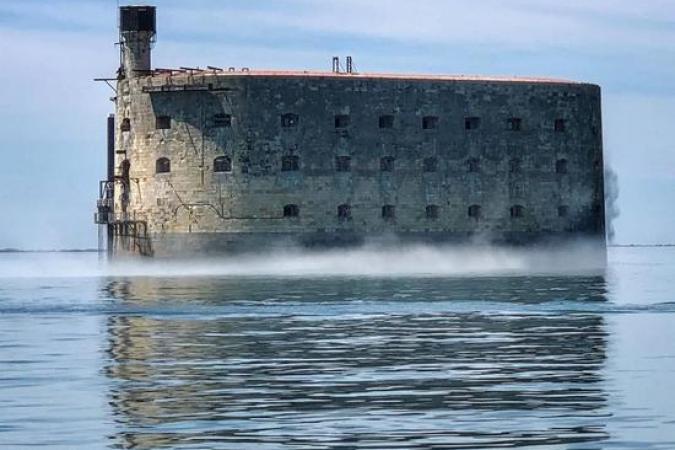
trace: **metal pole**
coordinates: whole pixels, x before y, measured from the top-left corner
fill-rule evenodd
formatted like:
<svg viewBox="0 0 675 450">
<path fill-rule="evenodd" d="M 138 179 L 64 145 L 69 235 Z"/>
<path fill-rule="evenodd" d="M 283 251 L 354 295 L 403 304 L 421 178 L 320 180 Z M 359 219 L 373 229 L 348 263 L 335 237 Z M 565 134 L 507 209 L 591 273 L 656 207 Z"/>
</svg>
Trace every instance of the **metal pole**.
<svg viewBox="0 0 675 450">
<path fill-rule="evenodd" d="M 107 121 L 107 181 L 114 186 L 115 158 L 115 118 L 114 114 L 109 114 Z M 109 210 L 107 229 L 107 243 L 106 247 L 107 251 L 107 255 L 109 259 L 113 257 L 114 241 L 114 225 L 111 223 L 114 216 L 114 199 L 112 206 Z M 113 199 L 114 197 L 114 187 L 113 189 Z"/>
</svg>

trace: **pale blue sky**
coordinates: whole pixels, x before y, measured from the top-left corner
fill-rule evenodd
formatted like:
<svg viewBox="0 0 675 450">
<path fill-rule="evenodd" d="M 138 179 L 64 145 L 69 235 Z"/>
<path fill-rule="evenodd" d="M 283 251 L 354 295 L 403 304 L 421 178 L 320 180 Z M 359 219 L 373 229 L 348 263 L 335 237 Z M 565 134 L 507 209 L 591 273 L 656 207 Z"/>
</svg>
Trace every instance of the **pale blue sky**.
<svg viewBox="0 0 675 450">
<path fill-rule="evenodd" d="M 619 174 L 621 216 L 615 221 L 617 243 L 675 243 L 675 82 L 675 0 L 480 0 L 466 1 L 444 0 L 159 0 L 147 2 L 158 6 L 158 41 L 153 55 L 156 67 L 211 65 L 264 68 L 328 69 L 331 55 L 353 55 L 358 71 L 414 72 L 554 76 L 598 83 L 603 87 L 606 162 Z M 110 88 L 91 79 L 114 74 L 117 64 L 116 0 L 0 0 L 0 151 L 4 157 L 0 166 L 0 247 L 44 248 L 91 247 L 96 245 L 96 228 L 92 222 L 98 180 L 105 175 L 105 118 L 112 108 Z"/>
</svg>

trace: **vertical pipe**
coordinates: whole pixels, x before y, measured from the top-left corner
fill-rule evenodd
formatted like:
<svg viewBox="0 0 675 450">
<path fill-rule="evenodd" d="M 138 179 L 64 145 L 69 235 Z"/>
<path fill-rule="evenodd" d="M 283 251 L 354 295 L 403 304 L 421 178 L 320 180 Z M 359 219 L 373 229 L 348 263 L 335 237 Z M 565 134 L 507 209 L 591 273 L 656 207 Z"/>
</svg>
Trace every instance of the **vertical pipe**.
<svg viewBox="0 0 675 450">
<path fill-rule="evenodd" d="M 107 181 L 114 186 L 115 143 L 115 118 L 114 114 L 109 114 L 107 121 Z M 111 219 L 114 217 L 114 202 L 109 211 L 107 230 L 107 255 L 109 259 L 113 256 L 114 242 L 114 226 Z"/>
</svg>

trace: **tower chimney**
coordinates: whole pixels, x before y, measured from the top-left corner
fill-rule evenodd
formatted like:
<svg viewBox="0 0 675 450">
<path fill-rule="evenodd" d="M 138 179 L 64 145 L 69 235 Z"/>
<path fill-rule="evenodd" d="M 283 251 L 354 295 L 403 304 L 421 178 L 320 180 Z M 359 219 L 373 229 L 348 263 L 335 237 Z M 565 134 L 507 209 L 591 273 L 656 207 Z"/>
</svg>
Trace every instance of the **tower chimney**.
<svg viewBox="0 0 675 450">
<path fill-rule="evenodd" d="M 156 8 L 153 6 L 124 6 L 120 8 L 120 32 L 121 60 L 122 72 L 126 78 L 132 78 L 143 75 L 151 70 L 151 45 L 154 43 L 156 34 Z"/>
</svg>

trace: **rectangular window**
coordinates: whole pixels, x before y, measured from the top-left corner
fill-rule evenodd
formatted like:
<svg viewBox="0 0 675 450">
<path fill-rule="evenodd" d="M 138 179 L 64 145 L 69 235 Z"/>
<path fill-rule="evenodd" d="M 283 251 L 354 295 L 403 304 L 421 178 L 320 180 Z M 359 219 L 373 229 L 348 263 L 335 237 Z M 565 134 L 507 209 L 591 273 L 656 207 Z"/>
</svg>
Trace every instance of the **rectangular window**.
<svg viewBox="0 0 675 450">
<path fill-rule="evenodd" d="M 290 128 L 295 127 L 298 125 L 299 121 L 299 116 L 296 114 L 290 113 L 286 113 L 281 116 L 281 126 L 284 128 Z"/>
<path fill-rule="evenodd" d="M 555 120 L 554 125 L 554 130 L 557 132 L 564 132 L 566 129 L 566 123 L 565 119 L 560 118 Z"/>
<path fill-rule="evenodd" d="M 351 116 L 342 114 L 340 115 L 335 115 L 335 128 L 339 129 L 346 128 L 350 125 L 350 117 Z"/>
<path fill-rule="evenodd" d="M 436 116 L 424 116 L 422 120 L 422 128 L 426 130 L 435 129 L 438 127 L 439 118 Z"/>
<path fill-rule="evenodd" d="M 392 115 L 384 115 L 379 117 L 379 128 L 382 129 L 389 129 L 393 128 L 394 124 L 394 116 Z"/>
<path fill-rule="evenodd" d="M 522 119 L 513 117 L 514 118 L 509 118 L 507 121 L 507 129 L 511 131 L 521 131 L 522 127 Z"/>
<path fill-rule="evenodd" d="M 347 204 L 343 204 L 338 206 L 337 213 L 338 218 L 342 221 L 352 220 L 351 219 L 351 206 Z"/>
<path fill-rule="evenodd" d="M 282 158 L 282 165 L 281 170 L 285 172 L 292 171 L 299 171 L 299 157 L 296 155 L 287 155 Z"/>
<path fill-rule="evenodd" d="M 337 156 L 335 160 L 335 165 L 337 173 L 338 172 L 349 172 L 351 169 L 351 157 L 347 156 Z"/>
<path fill-rule="evenodd" d="M 390 156 L 387 156 L 380 159 L 380 170 L 383 172 L 390 172 L 394 171 L 395 162 L 395 158 Z"/>
<path fill-rule="evenodd" d="M 437 219 L 439 216 L 439 207 L 436 205 L 427 205 L 426 208 L 426 218 L 429 219 Z"/>
<path fill-rule="evenodd" d="M 122 121 L 121 126 L 121 128 L 120 126 L 122 132 L 128 132 L 131 130 L 131 126 L 130 119 L 128 118 L 124 118 Z"/>
<path fill-rule="evenodd" d="M 465 118 L 465 129 L 468 130 L 474 130 L 479 128 L 481 120 L 479 117 L 469 117 Z"/>
<path fill-rule="evenodd" d="M 169 116 L 157 116 L 156 119 L 156 129 L 170 129 L 171 127 L 171 117 Z"/>
<path fill-rule="evenodd" d="M 213 117 L 213 124 L 214 128 L 222 128 L 231 127 L 232 122 L 232 118 L 231 115 L 227 114 L 215 114 Z"/>
<path fill-rule="evenodd" d="M 382 218 L 386 220 L 393 220 L 395 217 L 395 206 L 393 205 L 384 205 L 382 208 Z"/>
</svg>

